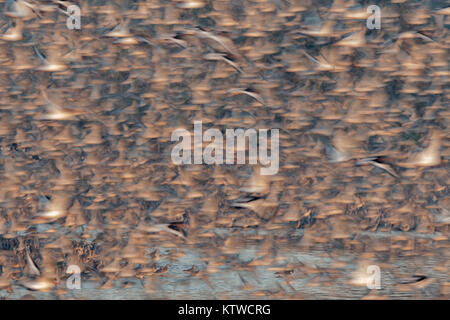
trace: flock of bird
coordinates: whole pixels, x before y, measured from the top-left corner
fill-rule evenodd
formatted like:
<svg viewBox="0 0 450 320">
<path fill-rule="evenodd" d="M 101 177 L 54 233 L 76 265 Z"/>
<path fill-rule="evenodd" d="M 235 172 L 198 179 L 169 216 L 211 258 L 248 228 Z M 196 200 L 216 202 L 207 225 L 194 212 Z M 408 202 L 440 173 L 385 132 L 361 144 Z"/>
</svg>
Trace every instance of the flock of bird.
<svg viewBox="0 0 450 320">
<path fill-rule="evenodd" d="M 366 285 L 365 267 L 376 262 L 379 253 L 389 257 L 382 267 L 386 270 L 403 255 L 412 256 L 433 255 L 440 261 L 430 273 L 416 277 L 412 269 L 398 275 L 393 284 L 414 292 L 438 282 L 436 297 L 449 298 L 450 282 L 434 277 L 435 270 L 448 274 L 450 208 L 449 169 L 449 38 L 450 9 L 438 1 L 381 0 L 381 28 L 371 30 L 366 26 L 368 1 L 259 0 L 91 1 L 0 0 L 0 237 L 0 296 L 20 286 L 36 291 L 51 291 L 61 298 L 70 290 L 64 287 L 68 265 L 79 265 L 83 281 L 97 281 L 102 290 L 114 287 L 119 279 L 137 279 L 150 294 L 158 289 L 153 280 L 169 272 L 185 249 L 200 252 L 206 267 L 193 266 L 184 272 L 214 285 L 208 278 L 224 269 L 253 271 L 262 265 L 277 273 L 287 283 L 303 272 L 315 276 L 332 275 L 317 285 L 333 287 L 338 276 L 351 286 Z M 275 176 L 261 176 L 256 165 L 176 165 L 171 162 L 171 133 L 179 127 L 192 131 L 194 121 L 201 120 L 206 128 L 280 129 L 280 170 Z M 344 250 L 361 258 L 353 274 L 343 274 L 339 262 L 331 272 L 309 262 L 286 262 L 280 249 L 318 251 L 325 255 Z M 279 293 L 254 291 L 243 278 L 242 289 L 250 297 L 296 297 L 280 289 Z M 75 4 L 81 8 L 81 29 L 67 28 L 68 7 Z M 251 245 L 260 249 L 251 262 L 235 262 L 240 251 Z M 160 248 L 179 248 L 164 254 Z"/>
</svg>

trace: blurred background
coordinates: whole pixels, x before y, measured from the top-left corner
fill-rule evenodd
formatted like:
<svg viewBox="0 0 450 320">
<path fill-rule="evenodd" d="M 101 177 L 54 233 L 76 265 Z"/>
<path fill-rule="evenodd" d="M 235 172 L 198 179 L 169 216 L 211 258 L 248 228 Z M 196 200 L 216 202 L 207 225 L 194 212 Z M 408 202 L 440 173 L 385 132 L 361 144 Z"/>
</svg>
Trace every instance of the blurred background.
<svg viewBox="0 0 450 320">
<path fill-rule="evenodd" d="M 317 1 L 259 0 L 54 1 L 0 1 L 0 297 L 8 299 L 330 299 L 343 298 L 360 299 L 449 299 L 449 225 L 450 221 L 449 174 L 449 9 L 446 1 Z M 175 165 L 171 160 L 171 133 L 179 127 L 193 131 L 193 122 L 201 120 L 206 128 L 280 129 L 280 167 L 277 175 L 261 176 L 258 165 Z M 368 266 L 380 267 L 380 289 L 368 288 Z M 69 289 L 66 283 L 76 276 L 66 272 L 71 264 L 80 268 L 81 289 Z M 376 11 L 366 11 L 371 4 L 380 9 L 380 25 L 376 28 Z M 78 29 L 76 11 L 68 9 L 72 4 L 81 9 Z"/>
</svg>

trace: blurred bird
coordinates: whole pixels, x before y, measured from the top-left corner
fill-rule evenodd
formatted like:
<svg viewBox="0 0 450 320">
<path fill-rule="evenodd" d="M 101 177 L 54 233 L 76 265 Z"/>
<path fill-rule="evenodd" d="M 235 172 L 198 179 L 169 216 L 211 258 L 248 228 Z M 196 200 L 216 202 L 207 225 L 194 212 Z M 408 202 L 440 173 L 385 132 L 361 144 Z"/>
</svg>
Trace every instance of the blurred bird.
<svg viewBox="0 0 450 320">
<path fill-rule="evenodd" d="M 39 50 L 35 45 L 34 49 L 37 55 L 41 61 L 42 61 L 43 65 L 37 68 L 37 70 L 47 72 L 56 72 L 66 70 L 67 66 L 59 61 L 59 57 L 62 56 L 60 52 L 57 53 L 54 51 L 55 49 L 49 51 L 49 58 L 47 59 Z"/>
<path fill-rule="evenodd" d="M 0 39 L 2 40 L 9 41 L 19 41 L 23 39 L 23 21 L 19 19 L 16 19 L 15 24 L 15 26 L 11 26 L 3 35 L 0 35 Z"/>
<path fill-rule="evenodd" d="M 435 131 L 431 134 L 430 139 L 429 146 L 422 151 L 415 154 L 406 162 L 401 162 L 397 165 L 408 168 L 421 167 L 435 166 L 440 164 L 441 162 L 440 152 L 439 152 L 441 144 L 440 133 L 437 131 Z"/>
</svg>

